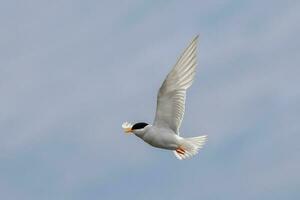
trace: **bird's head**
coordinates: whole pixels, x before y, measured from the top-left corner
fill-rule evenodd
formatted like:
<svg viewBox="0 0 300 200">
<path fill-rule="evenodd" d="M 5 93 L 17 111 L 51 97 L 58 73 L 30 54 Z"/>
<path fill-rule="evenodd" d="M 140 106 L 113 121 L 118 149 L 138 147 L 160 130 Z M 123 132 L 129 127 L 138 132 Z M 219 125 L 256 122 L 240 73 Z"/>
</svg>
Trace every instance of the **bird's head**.
<svg viewBox="0 0 300 200">
<path fill-rule="evenodd" d="M 144 123 L 146 122 L 141 122 L 133 124 L 126 122 L 122 124 L 122 127 L 125 133 L 133 133 L 137 135 L 141 134 L 145 132 L 145 128 L 150 124 Z"/>
</svg>

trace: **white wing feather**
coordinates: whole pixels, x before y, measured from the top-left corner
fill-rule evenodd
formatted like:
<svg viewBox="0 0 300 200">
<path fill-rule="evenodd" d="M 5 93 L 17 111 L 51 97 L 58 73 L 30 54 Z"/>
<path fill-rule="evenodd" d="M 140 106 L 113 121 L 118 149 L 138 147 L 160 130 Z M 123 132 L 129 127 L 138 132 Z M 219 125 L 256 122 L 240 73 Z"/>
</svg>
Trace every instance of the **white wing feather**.
<svg viewBox="0 0 300 200">
<path fill-rule="evenodd" d="M 179 129 L 184 115 L 185 107 L 186 90 L 191 86 L 195 75 L 196 69 L 196 52 L 198 36 L 196 36 L 182 54 L 175 65 L 171 71 L 167 76 L 159 90 L 157 98 L 157 105 L 156 114 L 154 122 L 154 125 L 161 127 L 166 127 L 170 128 L 177 134 L 179 134 Z"/>
</svg>

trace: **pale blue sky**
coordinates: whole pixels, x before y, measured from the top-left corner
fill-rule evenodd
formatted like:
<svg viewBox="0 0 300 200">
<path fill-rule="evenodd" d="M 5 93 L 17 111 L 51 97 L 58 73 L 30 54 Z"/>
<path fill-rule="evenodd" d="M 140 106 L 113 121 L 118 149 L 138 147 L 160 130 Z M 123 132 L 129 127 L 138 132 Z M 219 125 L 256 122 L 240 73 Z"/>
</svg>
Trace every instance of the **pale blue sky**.
<svg viewBox="0 0 300 200">
<path fill-rule="evenodd" d="M 38 1 L 34 0 L 22 1 L 0 1 L 0 200 L 23 200 L 136 199 L 203 199 L 207 200 L 258 199 L 283 199 L 300 200 L 300 144 L 300 88 L 300 38 L 300 3 L 296 1 L 202 1 L 82 1 Z M 150 147 L 136 137 L 123 134 L 121 124 L 125 121 L 145 121 L 151 123 L 154 117 L 157 90 L 182 51 L 193 37 L 199 33 L 198 70 L 195 82 L 188 92 L 186 112 L 180 133 L 185 136 L 208 135 L 209 139 L 204 149 L 195 158 L 179 162 L 171 152 Z"/>
</svg>

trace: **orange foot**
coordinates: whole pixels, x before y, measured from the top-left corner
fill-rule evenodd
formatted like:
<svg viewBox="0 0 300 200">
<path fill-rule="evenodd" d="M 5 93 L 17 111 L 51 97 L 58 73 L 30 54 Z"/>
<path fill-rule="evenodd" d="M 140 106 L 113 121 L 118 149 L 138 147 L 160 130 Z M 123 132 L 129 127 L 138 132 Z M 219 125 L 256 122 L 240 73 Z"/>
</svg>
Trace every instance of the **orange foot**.
<svg viewBox="0 0 300 200">
<path fill-rule="evenodd" d="M 182 148 L 180 147 L 176 149 L 176 152 L 183 155 L 185 154 L 185 150 Z"/>
</svg>

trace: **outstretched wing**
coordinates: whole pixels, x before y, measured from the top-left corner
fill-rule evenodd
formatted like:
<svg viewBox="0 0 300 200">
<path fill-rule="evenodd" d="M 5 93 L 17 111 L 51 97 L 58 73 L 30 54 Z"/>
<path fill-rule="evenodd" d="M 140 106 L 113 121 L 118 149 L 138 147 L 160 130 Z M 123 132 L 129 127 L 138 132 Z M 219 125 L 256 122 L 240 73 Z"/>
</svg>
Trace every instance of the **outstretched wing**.
<svg viewBox="0 0 300 200">
<path fill-rule="evenodd" d="M 156 114 L 154 122 L 154 125 L 161 127 L 166 127 L 170 128 L 177 134 L 179 134 L 179 129 L 184 115 L 185 107 L 186 90 L 191 86 L 195 75 L 196 67 L 196 52 L 198 36 L 196 36 L 182 54 L 175 65 L 171 71 L 167 76 L 159 90 L 157 98 L 157 105 Z"/>
</svg>

